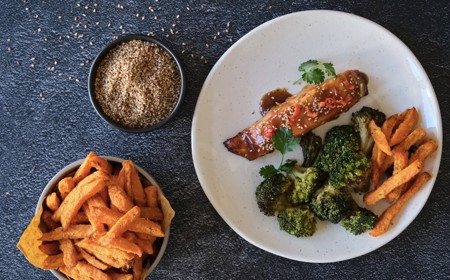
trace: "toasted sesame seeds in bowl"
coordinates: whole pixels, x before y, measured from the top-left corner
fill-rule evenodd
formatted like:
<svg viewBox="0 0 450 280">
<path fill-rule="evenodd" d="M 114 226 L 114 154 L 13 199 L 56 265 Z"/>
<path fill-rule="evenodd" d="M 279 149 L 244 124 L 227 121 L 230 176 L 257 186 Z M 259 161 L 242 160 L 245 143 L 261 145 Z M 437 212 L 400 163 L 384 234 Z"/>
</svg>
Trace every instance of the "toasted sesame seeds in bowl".
<svg viewBox="0 0 450 280">
<path fill-rule="evenodd" d="M 88 87 L 91 102 L 102 119 L 117 129 L 128 132 L 147 132 L 158 128 L 168 122 L 176 113 L 181 105 L 185 90 L 185 83 L 184 74 L 180 62 L 169 48 L 159 41 L 146 35 L 134 34 L 120 37 L 107 45 L 98 55 L 92 64 L 89 75 Z"/>
</svg>

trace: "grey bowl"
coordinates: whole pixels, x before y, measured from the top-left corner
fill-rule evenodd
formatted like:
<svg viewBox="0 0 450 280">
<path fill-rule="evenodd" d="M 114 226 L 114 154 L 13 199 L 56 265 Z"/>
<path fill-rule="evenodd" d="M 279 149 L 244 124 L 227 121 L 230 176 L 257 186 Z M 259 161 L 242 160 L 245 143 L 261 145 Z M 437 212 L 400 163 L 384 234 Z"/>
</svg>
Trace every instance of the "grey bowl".
<svg viewBox="0 0 450 280">
<path fill-rule="evenodd" d="M 82 163 L 85 159 L 80 159 L 66 166 L 57 173 L 48 183 L 40 195 L 38 203 L 36 207 L 35 214 L 36 215 L 41 207 L 42 207 L 46 197 L 57 187 L 57 183 L 62 179 L 75 171 Z M 157 255 L 151 264 L 146 274 L 147 277 L 157 266 L 165 252 L 169 240 L 170 230 L 170 224 L 166 231 L 160 247 L 159 251 Z M 134 163 L 135 168 L 139 173 L 141 175 L 153 185 L 157 187 L 160 192 L 163 193 L 160 187 L 154 178 L 150 174 L 140 167 Z M 118 163 L 120 164 L 125 160 L 117 157 L 107 156 L 100 156 L 103 158 L 113 163 Z M 56 270 L 51 270 L 51 273 L 57 278 L 61 280 L 66 280 L 68 279 L 65 275 L 60 272 Z"/>
</svg>

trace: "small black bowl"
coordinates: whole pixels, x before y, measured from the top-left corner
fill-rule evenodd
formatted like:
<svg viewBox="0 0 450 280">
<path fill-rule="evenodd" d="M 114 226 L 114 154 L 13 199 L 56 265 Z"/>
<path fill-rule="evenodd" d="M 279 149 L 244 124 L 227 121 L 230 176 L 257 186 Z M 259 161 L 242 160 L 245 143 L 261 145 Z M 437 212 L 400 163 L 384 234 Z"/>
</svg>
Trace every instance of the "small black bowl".
<svg viewBox="0 0 450 280">
<path fill-rule="evenodd" d="M 88 83 L 89 96 L 92 104 L 98 115 L 109 124 L 117 129 L 127 132 L 137 133 L 142 132 L 148 132 L 157 129 L 169 121 L 177 112 L 181 106 L 185 91 L 185 82 L 184 73 L 180 62 L 171 50 L 161 42 L 148 36 L 139 34 L 131 34 L 122 36 L 109 43 L 97 56 L 93 62 L 90 69 Z M 173 59 L 176 63 L 179 71 L 181 81 L 180 82 L 180 90 L 178 99 L 172 111 L 162 120 L 155 124 L 141 128 L 136 128 L 128 127 L 118 123 L 105 114 L 96 98 L 95 89 L 96 72 L 101 62 L 108 52 L 120 44 L 132 40 L 139 40 L 153 43 L 165 50 Z"/>
</svg>

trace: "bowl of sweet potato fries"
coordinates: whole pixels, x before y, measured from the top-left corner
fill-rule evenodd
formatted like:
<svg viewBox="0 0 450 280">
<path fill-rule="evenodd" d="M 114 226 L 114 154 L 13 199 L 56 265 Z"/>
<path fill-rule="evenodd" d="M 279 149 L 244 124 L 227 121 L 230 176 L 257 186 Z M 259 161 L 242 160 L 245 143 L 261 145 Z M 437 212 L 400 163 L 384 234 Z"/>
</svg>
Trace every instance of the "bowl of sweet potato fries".
<svg viewBox="0 0 450 280">
<path fill-rule="evenodd" d="M 31 263 L 39 268 L 50 271 L 59 279 L 121 279 L 143 279 L 153 271 L 162 257 L 168 243 L 171 221 L 175 213 L 157 183 L 151 175 L 130 160 L 106 156 L 97 156 L 94 152 L 90 152 L 87 157 L 67 165 L 51 179 L 41 194 L 36 210 L 35 216 L 22 235 L 17 246 Z"/>
</svg>

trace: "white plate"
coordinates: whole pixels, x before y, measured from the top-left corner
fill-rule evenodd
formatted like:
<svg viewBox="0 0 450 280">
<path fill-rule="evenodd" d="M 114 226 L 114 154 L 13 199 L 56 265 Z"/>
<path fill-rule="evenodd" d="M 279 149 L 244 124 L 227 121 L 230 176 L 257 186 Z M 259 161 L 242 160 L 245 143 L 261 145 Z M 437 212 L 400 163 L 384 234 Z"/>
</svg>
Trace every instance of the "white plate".
<svg viewBox="0 0 450 280">
<path fill-rule="evenodd" d="M 422 209 L 432 189 L 440 163 L 442 140 L 442 128 L 439 108 L 433 88 L 424 70 L 412 52 L 394 35 L 382 27 L 366 19 L 351 14 L 321 10 L 300 12 L 283 16 L 262 24 L 237 41 L 218 61 L 205 81 L 197 103 L 192 126 L 192 150 L 195 167 L 201 186 L 215 209 L 234 231 L 251 243 L 269 252 L 291 259 L 307 262 L 334 262 L 357 257 L 381 247 L 401 233 L 414 219 Z M 364 105 L 380 109 L 388 115 L 415 106 L 421 114 L 420 124 L 439 144 L 439 149 L 426 163 L 425 167 L 433 176 L 429 183 L 409 201 L 386 234 L 376 238 L 366 234 L 355 236 L 344 230 L 341 226 L 321 221 L 314 236 L 307 238 L 297 238 L 279 230 L 276 218 L 263 216 L 255 202 L 255 188 L 262 180 L 258 174 L 259 168 L 267 164 L 279 164 L 280 154 L 273 153 L 251 162 L 227 151 L 223 142 L 260 118 L 258 104 L 262 94 L 279 87 L 284 87 L 294 93 L 298 92 L 303 85 L 292 85 L 299 76 L 298 65 L 309 59 L 316 59 L 323 62 L 332 61 L 338 73 L 350 69 L 358 69 L 369 75 L 369 95 L 365 97 L 347 113 L 314 131 L 322 136 L 332 125 L 349 123 L 351 112 L 358 110 Z M 379 214 L 386 208 L 386 204 L 381 203 L 370 209 Z M 302 158 L 299 148 L 291 157 Z"/>
</svg>

